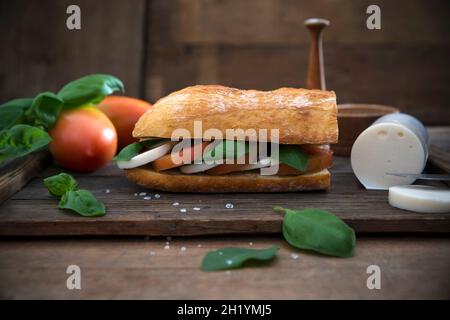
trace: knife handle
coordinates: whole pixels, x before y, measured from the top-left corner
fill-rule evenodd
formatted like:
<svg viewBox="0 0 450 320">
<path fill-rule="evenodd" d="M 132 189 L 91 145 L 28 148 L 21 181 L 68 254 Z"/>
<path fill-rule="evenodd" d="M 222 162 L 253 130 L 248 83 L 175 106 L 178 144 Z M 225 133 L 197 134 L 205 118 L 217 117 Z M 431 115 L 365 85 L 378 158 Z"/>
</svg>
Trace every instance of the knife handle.
<svg viewBox="0 0 450 320">
<path fill-rule="evenodd" d="M 322 39 L 321 35 L 323 30 L 326 26 L 329 26 L 330 22 L 327 20 L 319 18 L 311 18 L 304 21 L 304 25 L 309 29 L 311 38 L 311 43 L 309 53 L 309 59 L 307 72 L 306 85 L 306 89 L 317 89 L 326 90 L 325 75 L 323 58 Z"/>
</svg>

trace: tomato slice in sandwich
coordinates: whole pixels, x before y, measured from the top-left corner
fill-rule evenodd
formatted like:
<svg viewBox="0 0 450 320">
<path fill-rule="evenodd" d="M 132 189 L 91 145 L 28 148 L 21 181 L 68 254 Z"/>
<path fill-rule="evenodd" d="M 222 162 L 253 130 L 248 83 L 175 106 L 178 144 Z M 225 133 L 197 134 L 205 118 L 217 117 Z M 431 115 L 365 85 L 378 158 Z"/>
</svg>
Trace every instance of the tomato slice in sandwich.
<svg viewBox="0 0 450 320">
<path fill-rule="evenodd" d="M 193 161 L 186 163 L 183 162 L 179 163 L 175 163 L 172 158 L 172 153 L 170 153 L 152 162 L 153 169 L 158 172 L 175 168 L 192 162 L 195 160 L 194 155 L 195 146 L 191 145 L 190 147 L 186 148 L 185 148 L 178 153 L 179 157 L 183 157 L 183 151 L 189 152 L 191 153 L 190 158 Z M 210 143 L 208 142 L 202 142 L 199 157 L 200 155 L 200 158 L 203 153 L 204 148 Z"/>
<path fill-rule="evenodd" d="M 333 151 L 329 150 L 325 152 L 314 154 L 310 154 L 308 158 L 307 169 L 303 172 L 298 170 L 288 165 L 282 163 L 279 165 L 279 169 L 277 175 L 298 175 L 307 173 L 311 173 L 318 172 L 326 168 L 330 167 L 333 163 L 333 157 L 332 159 Z"/>
</svg>

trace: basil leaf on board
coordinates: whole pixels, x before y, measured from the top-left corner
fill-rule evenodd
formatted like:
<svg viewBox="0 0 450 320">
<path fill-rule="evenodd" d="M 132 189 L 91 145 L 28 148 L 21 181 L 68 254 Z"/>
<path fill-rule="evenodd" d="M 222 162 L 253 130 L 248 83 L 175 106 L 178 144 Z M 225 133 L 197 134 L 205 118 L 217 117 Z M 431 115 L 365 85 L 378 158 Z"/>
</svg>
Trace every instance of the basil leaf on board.
<svg viewBox="0 0 450 320">
<path fill-rule="evenodd" d="M 202 270 L 207 271 L 211 271 L 229 269 L 237 268 L 242 266 L 246 262 L 250 260 L 258 260 L 263 261 L 272 259 L 276 254 L 279 247 L 273 246 L 265 249 L 232 248 L 224 248 L 209 252 L 206 254 L 202 261 Z"/>
<path fill-rule="evenodd" d="M 203 156 L 203 161 L 212 161 L 226 159 L 236 159 L 248 153 L 249 151 L 249 144 L 244 141 L 240 141 L 222 140 L 214 147 L 205 152 Z"/>
<path fill-rule="evenodd" d="M 91 103 L 96 104 L 103 100 L 106 96 L 118 91 L 124 92 L 124 86 L 120 79 L 110 75 L 100 74 L 92 74 L 94 75 L 89 75 L 69 83 L 60 90 L 57 95 L 64 100 L 64 108 L 67 109 L 80 106 Z"/>
<path fill-rule="evenodd" d="M 51 142 L 51 138 L 47 132 L 39 128 L 22 124 L 13 126 L 12 128 L 6 130 L 0 131 L 0 164 L 4 161 L 20 157 L 41 149 L 46 146 Z"/>
<path fill-rule="evenodd" d="M 115 161 L 129 161 L 134 157 L 138 155 L 143 148 L 147 148 L 149 149 L 160 143 L 170 139 L 157 139 L 155 140 L 147 140 L 139 142 L 136 142 L 126 146 L 112 159 Z"/>
<path fill-rule="evenodd" d="M 64 101 L 53 93 L 49 92 L 44 92 L 36 96 L 31 106 L 25 113 L 29 123 L 35 125 L 33 126 L 42 127 L 48 130 L 54 127 L 55 124 L 60 112 L 61 112 Z"/>
<path fill-rule="evenodd" d="M 8 129 L 13 126 L 24 122 L 24 116 L 25 110 L 31 106 L 34 100 L 30 98 L 24 98 L 22 99 L 16 99 L 12 100 L 0 105 L 0 130 Z"/>
<path fill-rule="evenodd" d="M 74 191 L 78 189 L 78 185 L 77 182 L 73 176 L 65 173 L 61 173 L 44 179 L 44 185 L 52 195 L 57 196 L 63 196 L 66 192 L 70 191 Z"/>
<path fill-rule="evenodd" d="M 59 204 L 59 208 L 72 210 L 76 212 L 82 216 L 88 217 L 92 217 L 101 216 L 105 215 L 106 211 L 105 205 L 97 200 L 93 194 L 89 191 L 84 189 L 80 189 L 78 190 L 71 190 L 66 192 L 61 198 Z"/>
<path fill-rule="evenodd" d="M 307 167 L 308 163 L 308 155 L 300 149 L 299 145 L 283 145 L 279 144 L 279 162 L 286 164 L 300 171 L 305 171 Z"/>
<path fill-rule="evenodd" d="M 283 220 L 283 233 L 284 237 L 288 243 L 297 248 L 310 250 L 327 255 L 342 257 L 348 257 L 353 256 L 356 238 L 354 230 L 343 221 L 328 211 L 319 209 L 292 210 L 279 207 L 275 207 L 273 210 L 286 213 Z"/>
</svg>

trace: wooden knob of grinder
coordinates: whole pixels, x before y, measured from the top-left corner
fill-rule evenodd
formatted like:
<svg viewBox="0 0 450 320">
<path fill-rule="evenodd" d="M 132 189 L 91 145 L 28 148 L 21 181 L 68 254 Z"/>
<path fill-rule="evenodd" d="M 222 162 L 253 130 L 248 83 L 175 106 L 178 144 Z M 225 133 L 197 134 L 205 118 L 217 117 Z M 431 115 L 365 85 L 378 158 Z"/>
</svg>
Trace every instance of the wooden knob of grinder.
<svg viewBox="0 0 450 320">
<path fill-rule="evenodd" d="M 331 23 L 327 20 L 318 18 L 312 18 L 305 20 L 304 25 L 309 29 L 311 36 L 311 44 L 309 54 L 309 60 L 307 73 L 306 86 L 307 89 L 317 89 L 326 90 L 325 77 L 324 65 L 323 58 L 322 43 L 321 34 L 323 29 Z"/>
</svg>

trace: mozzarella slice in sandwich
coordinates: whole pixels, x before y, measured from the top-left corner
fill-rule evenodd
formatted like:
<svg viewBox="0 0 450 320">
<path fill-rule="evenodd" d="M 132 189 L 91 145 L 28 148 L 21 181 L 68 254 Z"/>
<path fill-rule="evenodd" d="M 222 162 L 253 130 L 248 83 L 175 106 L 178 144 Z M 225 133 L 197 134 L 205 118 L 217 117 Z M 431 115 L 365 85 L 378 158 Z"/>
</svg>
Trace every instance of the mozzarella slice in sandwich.
<svg viewBox="0 0 450 320">
<path fill-rule="evenodd" d="M 128 161 L 117 161 L 117 166 L 121 169 L 129 169 L 138 167 L 149 163 L 169 153 L 173 146 L 172 142 L 166 142 L 150 150 L 144 152 L 134 157 Z"/>
</svg>

